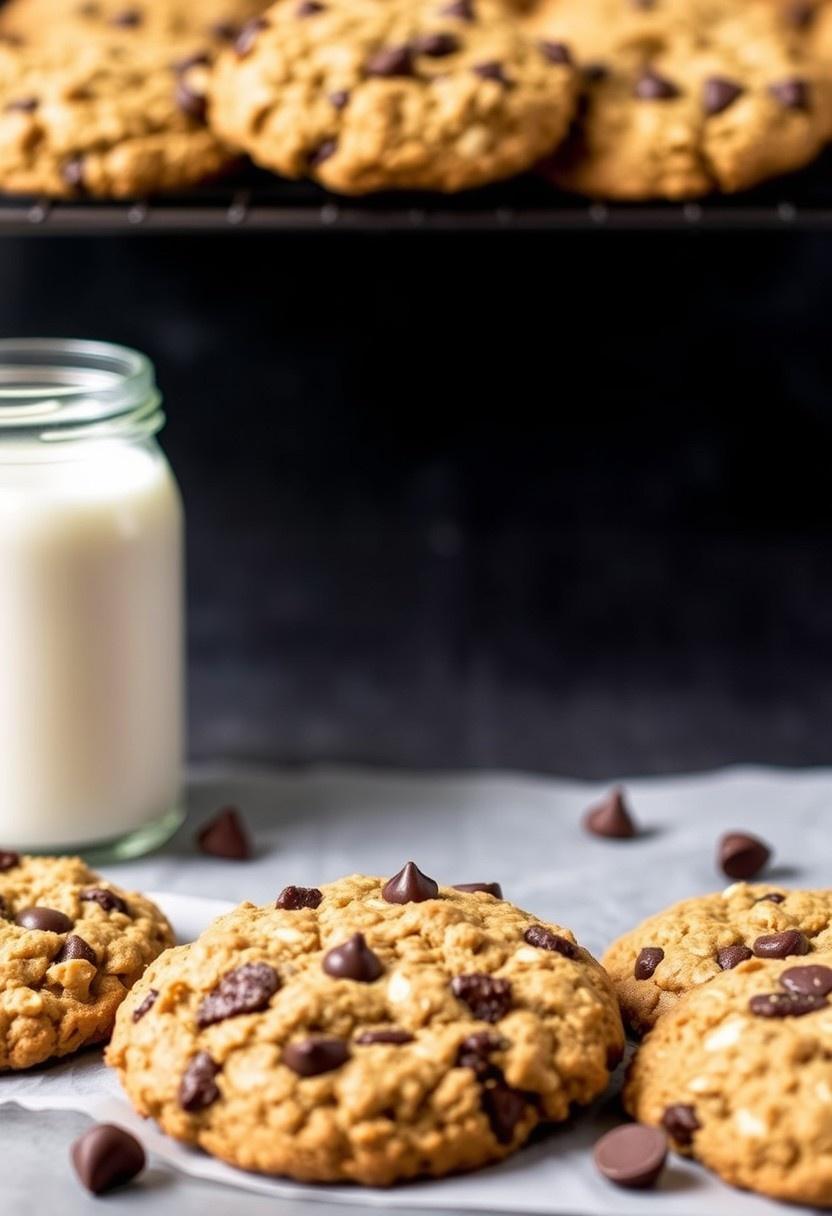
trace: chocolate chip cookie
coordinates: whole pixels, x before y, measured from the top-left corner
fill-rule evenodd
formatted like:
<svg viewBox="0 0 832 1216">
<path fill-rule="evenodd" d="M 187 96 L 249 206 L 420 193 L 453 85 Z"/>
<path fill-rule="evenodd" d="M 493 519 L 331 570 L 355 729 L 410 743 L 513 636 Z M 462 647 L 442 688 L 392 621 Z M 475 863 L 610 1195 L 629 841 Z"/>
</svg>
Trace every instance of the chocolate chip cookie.
<svg viewBox="0 0 832 1216">
<path fill-rule="evenodd" d="M 0 57 L 0 191 L 70 197 L 84 195 L 119 197 L 183 188 L 217 175 L 233 163 L 234 157 L 205 125 L 205 104 L 208 58 L 181 47 L 94 42 L 87 45 L 4 49 Z"/>
<path fill-rule="evenodd" d="M 832 891 L 787 890 L 762 884 L 736 883 L 720 893 L 685 900 L 657 914 L 612 944 L 602 960 L 617 992 L 626 1022 L 635 1033 L 643 1034 L 676 1005 L 686 993 L 753 957 L 768 959 L 795 958 L 821 950 L 832 950 Z"/>
<path fill-rule="evenodd" d="M 821 150 L 832 126 L 832 85 L 830 77 L 786 26 L 770 0 L 748 0 L 739 6 L 722 0 L 657 0 L 650 4 L 635 4 L 630 0 L 543 0 L 525 21 L 533 35 L 566 44 L 583 72 L 585 84 L 583 107 L 571 138 L 545 168 L 546 175 L 561 188 L 590 196 L 615 199 L 694 198 L 719 190 L 730 194 L 808 164 Z"/>
<path fill-rule="evenodd" d="M 568 128 L 576 104 L 577 76 L 564 49 L 528 39 L 497 0 L 279 0 L 218 59 L 210 96 L 210 122 L 222 139 L 247 151 L 257 163 L 292 179 L 309 175 L 334 190 L 350 195 L 388 189 L 460 190 L 521 172 L 558 145 Z"/>
<path fill-rule="evenodd" d="M 265 0 L 158 0 L 62 0 L 59 6 L 52 0 L 7 0 L 0 10 L 0 37 L 19 45 L 36 46 L 51 43 L 68 44 L 103 39 L 127 42 L 150 41 L 155 43 L 193 41 L 196 46 L 220 44 L 234 40 L 244 24 L 265 8 Z"/>
<path fill-rule="evenodd" d="M 783 1200 L 826 1207 L 832 1206 L 832 1139 L 829 1114 L 832 1103 L 832 1004 L 832 953 L 827 951 L 775 961 L 753 958 L 695 990 L 660 1021 L 635 1056 L 625 1094 L 626 1107 L 640 1122 L 663 1127 L 677 1150 L 694 1156 L 730 1183 Z"/>
<path fill-rule="evenodd" d="M 121 1012 L 108 1056 L 139 1113 L 155 1118 L 167 1133 L 243 1168 L 310 1181 L 348 1180 L 373 1185 L 467 1170 L 501 1159 L 522 1145 L 536 1124 L 566 1119 L 572 1103 L 586 1103 L 603 1090 L 623 1048 L 623 1032 L 614 995 L 605 973 L 566 929 L 542 923 L 492 893 L 495 883 L 440 886 L 411 864 L 390 880 L 356 876 L 318 888 L 288 887 L 267 907 L 244 904 L 216 921 L 195 943 L 169 952 L 150 968 Z"/>
<path fill-rule="evenodd" d="M 31 857 L 0 851 L 0 1070 L 23 1069 L 73 1052 L 86 1045 L 108 1039 L 118 1007 L 150 961 L 173 942 L 171 929 L 161 912 L 142 895 L 124 892 L 102 879 L 77 858 Z"/>
</svg>

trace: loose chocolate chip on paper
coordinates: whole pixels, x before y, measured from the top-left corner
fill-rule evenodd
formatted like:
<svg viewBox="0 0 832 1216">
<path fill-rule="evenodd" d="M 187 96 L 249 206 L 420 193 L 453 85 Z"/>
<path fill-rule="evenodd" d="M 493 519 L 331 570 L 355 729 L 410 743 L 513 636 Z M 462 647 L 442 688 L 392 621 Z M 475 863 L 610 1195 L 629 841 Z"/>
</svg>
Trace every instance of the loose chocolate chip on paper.
<svg viewBox="0 0 832 1216">
<path fill-rule="evenodd" d="M 106 1193 L 132 1180 L 144 1169 L 146 1162 L 145 1152 L 139 1141 L 124 1129 L 112 1124 L 97 1124 L 83 1133 L 71 1146 L 71 1157 L 75 1171 L 82 1185 L 93 1194 L 98 1195 Z"/>
<path fill-rule="evenodd" d="M 522 1092 L 510 1087 L 503 1082 L 498 1082 L 483 1088 L 481 1102 L 495 1137 L 501 1144 L 509 1144 L 513 1140 L 516 1127 L 525 1114 L 528 1103 L 526 1096 Z"/>
<path fill-rule="evenodd" d="M 481 1079 L 490 1073 L 493 1068 L 490 1057 L 493 1052 L 505 1049 L 509 1044 L 499 1035 L 486 1031 L 482 1031 L 467 1036 L 459 1046 L 456 1063 L 458 1067 L 470 1068 Z"/>
<path fill-rule="evenodd" d="M 511 1007 L 512 999 L 512 989 L 510 981 L 493 977 L 485 973 L 472 973 L 457 976 L 452 980 L 451 987 L 455 996 L 467 1006 L 475 1018 L 491 1023 L 495 1023 L 505 1016 Z"/>
<path fill-rule="evenodd" d="M 454 34 L 437 32 L 418 36 L 411 41 L 411 48 L 415 53 L 435 58 L 445 57 L 458 51 L 460 46 L 459 40 Z"/>
<path fill-rule="evenodd" d="M 809 88 L 806 81 L 799 78 L 794 78 L 773 83 L 769 87 L 769 92 L 784 108 L 789 109 L 805 110 L 809 108 Z"/>
<path fill-rule="evenodd" d="M 178 1096 L 181 1109 L 191 1113 L 207 1108 L 219 1098 L 220 1092 L 215 1079 L 221 1068 L 206 1051 L 200 1051 L 189 1061 L 180 1083 Z"/>
<path fill-rule="evenodd" d="M 435 880 L 422 873 L 413 862 L 408 862 L 400 871 L 386 882 L 382 889 L 382 897 L 387 903 L 401 904 L 412 902 L 421 902 L 438 897 L 439 887 Z"/>
<path fill-rule="evenodd" d="M 367 76 L 388 77 L 411 77 L 414 73 L 411 48 L 407 45 L 383 48 L 372 55 L 365 63 L 365 72 Z"/>
<path fill-rule="evenodd" d="M 216 816 L 200 829 L 197 836 L 197 844 L 201 851 L 207 854 L 228 860 L 250 860 L 253 854 L 249 836 L 239 810 L 230 806 L 221 809 Z M 196 99 L 194 117 L 204 116 L 204 98 L 192 93 Z M 185 91 L 192 94 L 185 83 Z"/>
<path fill-rule="evenodd" d="M 280 988 L 280 980 L 274 968 L 265 963 L 250 962 L 227 972 L 214 990 L 204 997 L 197 1011 L 197 1024 L 203 1028 L 231 1017 L 260 1011 L 267 1006 L 271 997 Z"/>
<path fill-rule="evenodd" d="M 645 1189 L 655 1185 L 664 1167 L 667 1155 L 667 1138 L 661 1130 L 638 1124 L 630 1124 L 616 1128 L 604 1135 L 595 1145 L 594 1158 L 597 1167 L 604 1177 L 618 1186 L 631 1189 Z"/>
<path fill-rule="evenodd" d="M 689 1146 L 692 1142 L 694 1133 L 701 1128 L 695 1109 L 692 1105 L 684 1104 L 675 1104 L 667 1107 L 664 1112 L 661 1122 L 663 1128 L 676 1143 L 681 1146 Z"/>
<path fill-rule="evenodd" d="M 323 898 L 322 892 L 317 888 L 308 888 L 291 885 L 282 890 L 275 903 L 276 908 L 284 910 L 298 910 L 304 908 L 316 909 L 320 904 Z"/>
<path fill-rule="evenodd" d="M 826 996 L 832 993 L 832 969 L 819 965 L 809 965 L 790 968 L 782 973 L 780 977 L 780 983 L 790 992 L 803 995 L 813 995 Z"/>
<path fill-rule="evenodd" d="M 718 865 L 727 876 L 735 880 L 750 880 L 762 871 L 771 858 L 771 849 L 765 842 L 750 834 L 738 832 L 729 832 L 722 836 L 718 845 Z"/>
<path fill-rule="evenodd" d="M 554 933 L 541 925 L 532 925 L 524 932 L 524 940 L 534 947 L 557 953 L 572 960 L 579 958 L 580 954 L 579 948 L 573 943 L 564 937 Z"/>
<path fill-rule="evenodd" d="M 573 62 L 572 56 L 568 46 L 564 42 L 547 40 L 543 40 L 538 43 L 539 48 L 546 59 L 553 64 L 566 65 L 571 65 Z"/>
<path fill-rule="evenodd" d="M 472 70 L 477 76 L 485 80 L 492 81 L 500 84 L 506 86 L 510 83 L 506 76 L 504 66 L 500 61 L 494 60 L 489 60 L 473 65 Z"/>
<path fill-rule="evenodd" d="M 794 955 L 806 955 L 810 949 L 810 943 L 805 934 L 797 930 L 788 930 L 783 932 L 758 937 L 753 946 L 753 952 L 758 958 L 775 959 L 782 959 Z"/>
<path fill-rule="evenodd" d="M 720 967 L 723 971 L 732 970 L 743 962 L 753 957 L 753 953 L 751 949 L 742 944 L 737 944 L 719 949 L 717 953 L 717 959 Z"/>
<path fill-rule="evenodd" d="M 775 993 L 756 995 L 749 1000 L 749 1008 L 751 1013 L 759 1017 L 772 1018 L 801 1017 L 829 1007 L 827 997 L 814 993 L 779 992 Z"/>
<path fill-rule="evenodd" d="M 79 897 L 82 902 L 95 902 L 105 911 L 117 911 L 124 914 L 128 914 L 129 910 L 125 901 L 112 891 L 101 888 L 91 888 L 81 893 Z"/>
<path fill-rule="evenodd" d="M 343 1065 L 349 1057 L 349 1049 L 346 1043 L 338 1038 L 320 1037 L 287 1044 L 282 1054 L 283 1063 L 298 1075 L 305 1077 L 315 1076 L 335 1070 Z"/>
<path fill-rule="evenodd" d="M 650 979 L 664 958 L 664 949 L 657 947 L 645 947 L 640 952 L 636 960 L 634 971 L 634 977 L 641 981 Z"/>
<path fill-rule="evenodd" d="M 454 889 L 464 893 L 470 893 L 483 892 L 501 900 L 503 899 L 503 895 L 501 884 L 497 882 L 474 882 L 472 883 L 454 884 Z"/>
<path fill-rule="evenodd" d="M 633 93 L 637 99 L 646 101 L 661 100 L 669 100 L 679 96 L 679 89 L 673 82 L 654 71 L 648 69 L 639 77 L 634 86 Z"/>
<path fill-rule="evenodd" d="M 16 916 L 16 922 L 19 926 L 33 930 L 46 931 L 61 934 L 69 932 L 73 926 L 73 921 L 61 911 L 44 907 L 36 906 L 21 909 Z"/>
<path fill-rule="evenodd" d="M 414 1036 L 409 1031 L 394 1027 L 364 1031 L 355 1038 L 355 1043 L 359 1045 L 387 1044 L 392 1045 L 402 1045 L 414 1041 Z"/>
<path fill-rule="evenodd" d="M 637 827 L 627 804 L 624 792 L 620 789 L 614 789 L 599 803 L 588 810 L 584 817 L 584 828 L 594 835 L 611 839 L 629 839 L 637 836 Z"/>
<path fill-rule="evenodd" d="M 727 110 L 742 94 L 744 90 L 739 84 L 727 78 L 714 76 L 708 78 L 703 82 L 702 91 L 702 104 L 705 115 L 714 116 Z"/>
<path fill-rule="evenodd" d="M 0 850 L 0 873 L 16 867 L 20 864 L 20 856 L 17 852 L 5 850 Z"/>
<path fill-rule="evenodd" d="M 90 945 L 82 938 L 76 935 L 70 935 L 65 942 L 55 958 L 54 963 L 61 963 L 78 960 L 83 960 L 97 967 L 97 955 Z"/>
<path fill-rule="evenodd" d="M 325 973 L 335 978 L 367 983 L 375 981 L 383 972 L 383 967 L 378 957 L 368 946 L 362 933 L 355 933 L 344 943 L 328 951 L 324 957 L 322 966 Z"/>
<path fill-rule="evenodd" d="M 158 990 L 151 988 L 142 1000 L 133 1011 L 132 1015 L 132 1019 L 134 1023 L 138 1022 L 150 1011 L 157 1001 L 159 994 Z"/>
</svg>

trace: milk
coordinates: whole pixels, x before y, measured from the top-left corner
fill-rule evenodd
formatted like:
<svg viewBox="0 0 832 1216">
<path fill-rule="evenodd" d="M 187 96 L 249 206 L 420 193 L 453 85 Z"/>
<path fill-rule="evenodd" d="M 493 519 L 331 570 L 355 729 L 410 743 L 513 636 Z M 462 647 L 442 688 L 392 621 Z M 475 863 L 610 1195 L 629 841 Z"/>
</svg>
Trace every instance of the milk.
<svg viewBox="0 0 832 1216">
<path fill-rule="evenodd" d="M 135 443 L 90 439 L 52 444 L 0 443 L 0 848 L 47 850 L 121 837 L 145 827 L 174 807 L 179 799 L 183 742 L 182 513 L 177 487 L 162 454 L 152 441 Z"/>
</svg>

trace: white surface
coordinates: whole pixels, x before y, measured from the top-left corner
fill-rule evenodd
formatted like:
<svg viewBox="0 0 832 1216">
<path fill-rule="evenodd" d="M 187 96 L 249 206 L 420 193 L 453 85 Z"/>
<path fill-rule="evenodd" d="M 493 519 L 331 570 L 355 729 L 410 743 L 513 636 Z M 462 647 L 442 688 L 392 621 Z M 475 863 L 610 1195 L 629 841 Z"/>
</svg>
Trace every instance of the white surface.
<svg viewBox="0 0 832 1216">
<path fill-rule="evenodd" d="M 191 798 L 199 820 L 223 802 L 238 802 L 257 831 L 258 857 L 246 865 L 197 857 L 190 848 L 191 826 L 168 853 L 109 871 L 121 885 L 206 892 L 264 902 L 291 881 L 307 885 L 353 871 L 392 873 L 410 856 L 442 882 L 501 879 L 508 897 L 547 918 L 571 925 L 585 944 L 598 952 L 614 935 L 672 900 L 721 886 L 713 860 L 715 840 L 727 828 L 755 829 L 777 847 L 771 884 L 829 885 L 832 772 L 778 773 L 747 769 L 690 778 L 627 782 L 631 801 L 647 833 L 637 841 L 609 842 L 587 836 L 580 827 L 580 814 L 601 789 L 577 783 L 503 776 L 430 778 L 327 770 L 309 774 L 271 775 L 259 772 L 203 770 L 194 779 Z M 28 1077 L 0 1077 L 0 1101 L 16 1101 L 33 1110 L 77 1108 L 134 1128 L 157 1160 L 197 1178 L 242 1187 L 283 1200 L 315 1200 L 397 1209 L 496 1210 L 538 1214 L 660 1216 L 770 1216 L 795 1210 L 729 1189 L 698 1167 L 674 1157 L 657 1193 L 641 1194 L 614 1190 L 595 1173 L 589 1151 L 597 1135 L 621 1117 L 613 1103 L 602 1104 L 499 1166 L 469 1176 L 373 1192 L 361 1188 L 305 1186 L 243 1174 L 174 1144 L 133 1114 L 92 1054 Z M 218 910 L 212 901 L 161 897 L 180 933 L 194 932 Z M 234 1203 L 217 1190 L 217 1211 L 234 1212 Z"/>
<path fill-rule="evenodd" d="M 0 747 L 0 838 L 5 848 L 44 848 L 116 837 L 132 831 L 160 816 L 177 802 L 181 777 L 182 735 L 181 514 L 177 490 L 164 460 L 149 448 L 115 440 L 0 449 Z"/>
</svg>

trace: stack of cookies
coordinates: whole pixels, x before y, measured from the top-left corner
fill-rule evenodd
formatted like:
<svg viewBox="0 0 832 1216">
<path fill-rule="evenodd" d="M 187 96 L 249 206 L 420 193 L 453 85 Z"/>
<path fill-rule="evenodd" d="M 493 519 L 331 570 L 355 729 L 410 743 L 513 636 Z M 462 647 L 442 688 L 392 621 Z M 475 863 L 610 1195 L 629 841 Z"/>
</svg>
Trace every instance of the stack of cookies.
<svg viewBox="0 0 832 1216">
<path fill-rule="evenodd" d="M 0 15 L 0 191 L 55 196 L 127 197 L 189 187 L 232 169 L 245 154 L 263 168 L 290 178 L 311 177 L 332 190 L 351 195 L 391 189 L 456 191 L 511 177 L 538 166 L 557 187 L 589 196 L 614 199 L 687 198 L 740 190 L 810 163 L 832 135 L 832 3 L 796 6 L 791 0 L 279 0 L 267 8 L 264 0 L 69 0 L 56 21 L 54 0 L 7 0 Z"/>
</svg>

